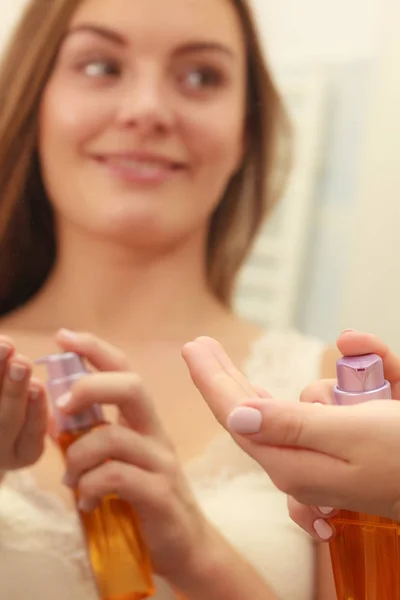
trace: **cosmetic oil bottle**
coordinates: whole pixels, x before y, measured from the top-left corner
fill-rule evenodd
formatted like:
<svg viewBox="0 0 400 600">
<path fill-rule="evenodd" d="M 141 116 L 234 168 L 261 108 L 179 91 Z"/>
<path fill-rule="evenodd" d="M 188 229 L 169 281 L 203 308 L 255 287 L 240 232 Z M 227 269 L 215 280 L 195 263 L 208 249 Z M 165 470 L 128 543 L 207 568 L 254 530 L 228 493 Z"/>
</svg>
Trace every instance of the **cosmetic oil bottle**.
<svg viewBox="0 0 400 600">
<path fill-rule="evenodd" d="M 342 510 L 332 520 L 335 535 L 330 542 L 330 550 L 338 600 L 400 600 L 400 523 L 386 518 Z M 337 363 L 337 385 L 334 391 L 335 403 L 339 405 L 351 405 L 372 400 L 391 400 L 391 391 L 389 383 L 384 379 L 383 363 L 378 355 L 370 354 L 365 356 L 343 357 Z M 375 482 L 371 481 L 371 487 Z"/>
<path fill-rule="evenodd" d="M 109 495 L 101 500 L 98 506 L 91 512 L 87 513 L 79 511 L 80 518 L 84 532 L 91 564 L 97 584 L 101 600 L 140 600 L 151 597 L 155 593 L 150 560 L 140 534 L 138 519 L 130 504 L 115 495 Z M 57 398 L 69 391 L 74 382 L 88 374 L 81 358 L 74 353 L 53 354 L 35 362 L 47 366 L 48 376 L 47 388 L 55 420 L 57 441 L 64 456 L 72 443 L 96 427 L 107 426 L 100 406 L 96 405 L 77 415 L 66 415 L 56 407 Z M 79 502 L 79 493 L 75 490 L 75 501 Z"/>
</svg>

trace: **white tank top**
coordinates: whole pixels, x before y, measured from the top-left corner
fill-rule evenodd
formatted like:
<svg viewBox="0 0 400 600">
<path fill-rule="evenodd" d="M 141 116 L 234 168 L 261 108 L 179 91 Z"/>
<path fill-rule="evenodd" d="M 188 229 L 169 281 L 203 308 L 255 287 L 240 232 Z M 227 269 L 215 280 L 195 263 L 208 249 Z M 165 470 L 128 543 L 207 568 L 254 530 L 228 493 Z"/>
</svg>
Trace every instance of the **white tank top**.
<svg viewBox="0 0 400 600">
<path fill-rule="evenodd" d="M 287 512 L 285 495 L 278 491 L 261 468 L 236 446 L 228 434 L 222 433 L 203 453 L 185 467 L 186 474 L 201 507 L 206 515 L 239 552 L 262 573 L 271 589 L 280 600 L 309 600 L 313 597 L 315 548 L 310 538 L 291 522 Z M 0 489 L 0 597 L 5 600 L 98 600 L 77 515 L 67 509 L 57 497 L 38 488 L 27 470 L 8 474 Z M 245 374 L 253 384 L 267 388 L 276 398 L 296 400 L 302 388 L 319 377 L 320 365 L 323 345 L 320 341 L 302 336 L 295 331 L 283 332 L 269 332 L 256 341 L 248 358 Z M 164 581 L 157 580 L 156 600 L 170 600 L 175 597 Z"/>
</svg>

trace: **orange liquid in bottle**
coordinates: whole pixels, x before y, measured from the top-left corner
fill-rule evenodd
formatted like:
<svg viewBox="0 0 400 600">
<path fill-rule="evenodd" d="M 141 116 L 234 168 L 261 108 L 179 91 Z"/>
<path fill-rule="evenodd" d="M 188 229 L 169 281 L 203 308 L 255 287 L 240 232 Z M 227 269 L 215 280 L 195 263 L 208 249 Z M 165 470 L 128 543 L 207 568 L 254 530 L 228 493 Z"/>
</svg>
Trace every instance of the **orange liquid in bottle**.
<svg viewBox="0 0 400 600">
<path fill-rule="evenodd" d="M 152 576 L 151 562 L 140 534 L 138 520 L 130 504 L 114 495 L 110 495 L 102 499 L 97 507 L 91 513 L 80 513 L 81 522 L 85 535 L 90 559 L 102 600 L 141 600 L 152 596 L 155 592 Z M 71 444 L 88 431 L 76 431 L 74 432 L 64 432 L 59 435 L 58 442 L 64 455 Z M 74 496 L 79 500 L 77 491 Z"/>
<path fill-rule="evenodd" d="M 342 510 L 332 521 L 336 536 L 330 541 L 330 550 L 338 600 L 400 600 L 400 523 L 386 518 Z"/>
</svg>

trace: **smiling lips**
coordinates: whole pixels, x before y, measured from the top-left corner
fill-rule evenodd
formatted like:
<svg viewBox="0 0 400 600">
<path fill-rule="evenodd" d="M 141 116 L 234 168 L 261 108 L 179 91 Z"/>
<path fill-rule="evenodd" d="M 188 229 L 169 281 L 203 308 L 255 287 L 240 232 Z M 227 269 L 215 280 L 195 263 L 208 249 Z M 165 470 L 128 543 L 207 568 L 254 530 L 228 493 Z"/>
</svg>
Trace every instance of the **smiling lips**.
<svg viewBox="0 0 400 600">
<path fill-rule="evenodd" d="M 159 184 L 168 180 L 177 173 L 185 169 L 185 165 L 181 162 L 173 161 L 162 156 L 146 153 L 116 153 L 95 156 L 97 161 L 103 166 L 113 175 L 130 183 L 155 184 Z"/>
</svg>

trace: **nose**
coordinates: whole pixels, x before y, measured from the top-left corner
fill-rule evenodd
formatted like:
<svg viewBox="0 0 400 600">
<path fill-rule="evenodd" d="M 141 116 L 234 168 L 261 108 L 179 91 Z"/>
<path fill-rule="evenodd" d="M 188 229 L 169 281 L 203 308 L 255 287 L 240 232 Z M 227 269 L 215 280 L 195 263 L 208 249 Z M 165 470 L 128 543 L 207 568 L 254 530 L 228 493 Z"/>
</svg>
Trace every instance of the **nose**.
<svg viewBox="0 0 400 600">
<path fill-rule="evenodd" d="M 138 135 L 144 137 L 153 134 L 166 134 L 174 125 L 174 113 L 169 91 L 162 75 L 158 70 L 144 67 L 133 75 L 120 92 L 117 115 L 118 127 L 134 129 Z"/>
</svg>

